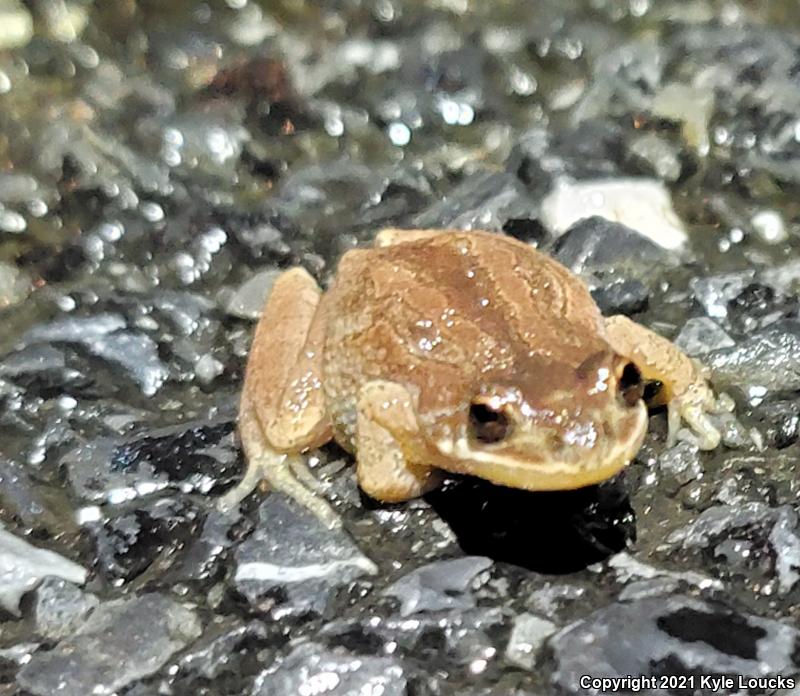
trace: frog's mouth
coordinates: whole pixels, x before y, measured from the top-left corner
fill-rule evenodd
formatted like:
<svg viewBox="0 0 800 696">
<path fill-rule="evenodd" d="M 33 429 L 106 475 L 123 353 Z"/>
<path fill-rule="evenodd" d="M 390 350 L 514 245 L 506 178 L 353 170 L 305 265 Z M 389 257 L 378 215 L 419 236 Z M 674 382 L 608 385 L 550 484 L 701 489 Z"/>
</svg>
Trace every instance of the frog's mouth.
<svg viewBox="0 0 800 696">
<path fill-rule="evenodd" d="M 637 406 L 627 411 L 613 437 L 602 438 L 590 445 L 576 444 L 554 448 L 546 445 L 546 437 L 541 433 L 520 434 L 510 444 L 488 447 L 474 443 L 466 435 L 453 440 L 442 440 L 435 443 L 443 460 L 436 465 L 448 471 L 474 475 L 494 483 L 520 489 L 535 491 L 569 490 L 599 483 L 613 477 L 632 460 L 640 448 L 647 430 L 647 409 L 642 401 Z"/>
</svg>

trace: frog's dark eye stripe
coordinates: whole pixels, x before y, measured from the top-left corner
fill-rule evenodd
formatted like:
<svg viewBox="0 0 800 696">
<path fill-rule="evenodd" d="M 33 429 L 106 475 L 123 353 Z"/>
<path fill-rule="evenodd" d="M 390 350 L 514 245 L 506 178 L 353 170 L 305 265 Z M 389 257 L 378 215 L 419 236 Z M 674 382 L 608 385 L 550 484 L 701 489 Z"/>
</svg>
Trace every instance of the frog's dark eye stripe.
<svg viewBox="0 0 800 696">
<path fill-rule="evenodd" d="M 644 384 L 639 369 L 632 363 L 628 363 L 624 368 L 619 378 L 618 382 L 620 393 L 627 404 L 631 406 L 635 405 L 643 397 L 644 391 Z"/>
<path fill-rule="evenodd" d="M 469 416 L 470 424 L 470 431 L 474 439 L 485 444 L 497 443 L 507 437 L 511 429 L 511 425 L 507 416 L 502 412 L 493 410 L 484 404 L 475 403 L 470 406 Z"/>
</svg>

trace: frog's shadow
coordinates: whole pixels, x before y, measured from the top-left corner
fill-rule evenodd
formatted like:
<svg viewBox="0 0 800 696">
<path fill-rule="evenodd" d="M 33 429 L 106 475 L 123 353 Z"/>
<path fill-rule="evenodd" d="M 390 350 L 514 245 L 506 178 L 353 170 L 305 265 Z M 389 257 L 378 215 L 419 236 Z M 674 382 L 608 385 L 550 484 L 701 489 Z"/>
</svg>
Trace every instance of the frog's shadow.
<svg viewBox="0 0 800 696">
<path fill-rule="evenodd" d="M 465 553 L 484 556 L 539 572 L 561 574 L 578 571 L 622 550 L 636 538 L 636 523 L 623 478 L 620 476 L 599 486 L 591 486 L 573 491 L 535 493 L 497 486 L 476 478 L 465 477 L 450 481 L 444 487 L 427 495 L 426 499 L 440 516 L 452 529 Z"/>
</svg>

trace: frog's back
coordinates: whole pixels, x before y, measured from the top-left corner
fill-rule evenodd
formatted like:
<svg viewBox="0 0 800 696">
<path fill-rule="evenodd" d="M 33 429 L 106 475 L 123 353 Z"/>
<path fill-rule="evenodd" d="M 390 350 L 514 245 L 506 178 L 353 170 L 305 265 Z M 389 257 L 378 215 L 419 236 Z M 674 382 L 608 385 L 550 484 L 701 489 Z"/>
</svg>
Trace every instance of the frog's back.
<svg viewBox="0 0 800 696">
<path fill-rule="evenodd" d="M 584 285 L 561 265 L 529 246 L 505 236 L 478 232 L 451 232 L 382 248 L 351 251 L 342 258 L 333 289 L 329 292 L 330 314 L 326 344 L 325 386 L 331 415 L 339 440 L 348 445 L 354 431 L 356 402 L 359 386 L 372 379 L 385 379 L 401 382 L 418 396 L 421 415 L 447 411 L 468 397 L 481 375 L 512 370 L 515 363 L 540 356 L 544 362 L 556 352 L 561 360 L 577 365 L 602 344 L 601 315 Z"/>
</svg>

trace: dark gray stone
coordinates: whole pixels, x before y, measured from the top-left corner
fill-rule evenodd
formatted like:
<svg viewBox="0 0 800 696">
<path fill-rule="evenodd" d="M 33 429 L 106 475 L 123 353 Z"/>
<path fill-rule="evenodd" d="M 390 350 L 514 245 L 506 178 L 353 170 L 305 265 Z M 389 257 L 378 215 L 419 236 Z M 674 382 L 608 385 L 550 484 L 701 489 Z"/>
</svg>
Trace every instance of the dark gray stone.
<svg viewBox="0 0 800 696">
<path fill-rule="evenodd" d="M 637 279 L 620 279 L 615 280 L 604 286 L 594 288 L 591 293 L 593 298 L 604 315 L 608 316 L 616 314 L 622 314 L 628 316 L 644 311 L 648 306 L 650 291 L 644 283 Z"/>
<path fill-rule="evenodd" d="M 47 577 L 37 588 L 34 594 L 32 610 L 37 632 L 41 637 L 56 640 L 68 637 L 76 632 L 98 605 L 98 600 L 94 595 L 82 592 L 77 586 L 60 579 Z"/>
<path fill-rule="evenodd" d="M 800 389 L 800 322 L 793 320 L 784 320 L 771 325 L 752 334 L 735 346 L 711 352 L 704 357 L 704 362 L 712 371 L 714 384 L 721 388 L 729 386 L 737 386 L 743 389 L 762 388 L 768 392 L 781 392 L 796 391 Z"/>
<path fill-rule="evenodd" d="M 419 568 L 404 576 L 384 590 L 384 594 L 401 599 L 400 615 L 406 617 L 417 613 L 456 609 L 467 609 L 475 607 L 475 599 L 469 592 L 474 579 L 492 565 L 491 559 L 480 556 L 467 557 L 435 562 Z"/>
<path fill-rule="evenodd" d="M 414 217 L 412 226 L 420 228 L 451 228 L 469 230 L 481 230 L 500 231 L 509 220 L 523 218 L 535 218 L 538 213 L 538 206 L 520 181 L 511 174 L 494 172 L 482 172 L 469 177 L 434 204 Z"/>
<path fill-rule="evenodd" d="M 598 216 L 594 216 L 576 222 L 562 235 L 557 239 L 552 248 L 552 255 L 576 274 L 584 274 L 612 273 L 618 276 L 642 279 L 651 279 L 653 270 L 664 265 L 673 265 L 676 261 L 676 257 L 633 229 Z"/>
<path fill-rule="evenodd" d="M 182 656 L 180 660 L 181 669 L 209 680 L 214 679 L 221 675 L 235 673 L 239 666 L 236 662 L 237 653 L 247 653 L 255 643 L 266 642 L 268 631 L 266 625 L 257 619 L 246 623 L 228 619 L 208 627 L 207 632 L 191 646 Z"/>
<path fill-rule="evenodd" d="M 698 317 L 687 320 L 674 342 L 679 347 L 689 356 L 703 355 L 712 351 L 731 347 L 736 343 L 718 324 L 708 317 Z"/>
<path fill-rule="evenodd" d="M 366 655 L 352 655 L 341 652 L 328 650 L 323 646 L 312 642 L 297 646 L 276 668 L 270 668 L 257 678 L 251 696 L 294 696 L 306 694 L 324 694 L 328 696 L 354 696 L 358 695 L 405 696 L 407 683 L 402 665 L 397 660 L 386 657 L 374 657 Z"/>
<path fill-rule="evenodd" d="M 791 446 L 800 438 L 800 406 L 794 401 L 788 400 L 762 404 L 755 413 L 764 424 L 764 434 L 769 445 L 778 449 L 782 449 Z"/>
<path fill-rule="evenodd" d="M 90 501 L 122 502 L 166 488 L 177 488 L 186 492 L 196 490 L 207 492 L 215 486 L 227 482 L 235 476 L 239 453 L 234 434 L 234 423 L 224 417 L 213 421 L 194 421 L 141 432 L 123 439 L 105 437 L 77 445 L 65 453 L 61 459 L 74 492 L 83 500 Z"/>
<path fill-rule="evenodd" d="M 800 633 L 789 624 L 735 611 L 727 607 L 684 596 L 672 596 L 647 598 L 632 602 L 611 604 L 568 626 L 551 639 L 550 644 L 556 662 L 553 683 L 566 693 L 577 694 L 596 693 L 579 686 L 580 677 L 587 674 L 598 678 L 630 675 L 687 674 L 693 673 L 736 676 L 791 675 L 799 671 L 792 660 Z M 658 689 L 648 689 L 638 692 L 652 695 L 664 693 Z"/>
<path fill-rule="evenodd" d="M 687 549 L 706 549 L 728 541 L 732 538 L 748 541 L 757 540 L 761 542 L 759 551 L 753 553 L 751 557 L 763 556 L 767 567 L 772 566 L 769 574 L 777 579 L 778 589 L 783 595 L 792 590 L 800 578 L 800 538 L 798 534 L 798 516 L 796 511 L 788 505 L 773 508 L 762 502 L 747 502 L 735 505 L 717 505 L 704 510 L 693 522 L 669 535 L 667 542 Z M 771 557 L 763 551 L 763 544 L 768 545 L 773 553 Z"/>
<path fill-rule="evenodd" d="M 125 330 L 127 325 L 121 316 L 113 314 L 99 314 L 91 317 L 61 319 L 38 326 L 30 330 L 21 337 L 21 345 L 41 343 L 57 343 L 80 344 L 95 356 L 122 367 L 129 377 L 135 381 L 145 395 L 152 395 L 157 392 L 169 376 L 169 370 L 159 357 L 156 343 L 145 334 Z"/>
<path fill-rule="evenodd" d="M 17 681 L 22 688 L 38 696 L 51 696 L 56 693 L 66 696 L 84 696 L 88 693 L 113 693 L 137 680 L 155 673 L 177 652 L 199 636 L 201 632 L 201 624 L 195 612 L 174 600 L 158 594 L 144 594 L 134 598 L 110 601 L 100 605 L 72 637 L 64 639 L 53 650 L 37 652 L 18 674 Z"/>
<path fill-rule="evenodd" d="M 272 493 L 263 501 L 258 512 L 258 524 L 252 535 L 235 550 L 236 569 L 233 581 L 236 589 L 255 605 L 267 596 L 274 597 L 282 613 L 322 612 L 332 592 L 355 579 L 375 572 L 375 565 L 362 554 L 343 530 L 331 530 L 323 528 L 315 516 L 291 500 L 280 494 Z"/>
</svg>

